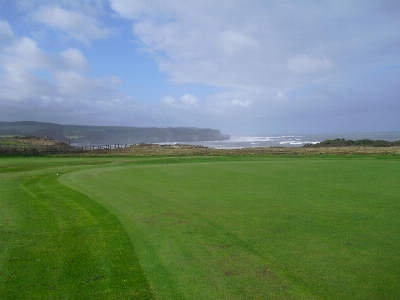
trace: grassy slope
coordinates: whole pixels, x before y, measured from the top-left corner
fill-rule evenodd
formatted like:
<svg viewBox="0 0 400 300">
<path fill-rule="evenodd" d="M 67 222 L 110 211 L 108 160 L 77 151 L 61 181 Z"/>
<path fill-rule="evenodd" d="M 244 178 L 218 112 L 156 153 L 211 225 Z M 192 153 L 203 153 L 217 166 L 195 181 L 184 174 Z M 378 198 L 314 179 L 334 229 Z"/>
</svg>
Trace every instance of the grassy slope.
<svg viewBox="0 0 400 300">
<path fill-rule="evenodd" d="M 60 177 L 61 182 L 89 196 L 119 217 L 134 243 L 137 254 L 156 299 L 244 299 L 248 298 L 303 299 L 397 299 L 400 289 L 400 221 L 398 217 L 400 212 L 400 162 L 397 158 L 381 159 L 375 157 L 345 158 L 334 156 L 319 158 L 302 156 L 295 158 L 264 157 L 189 159 L 184 164 L 160 163 L 141 164 L 117 163 L 110 167 L 89 169 L 70 173 Z"/>
<path fill-rule="evenodd" d="M 0 163 L 0 293 L 2 299 L 151 299 L 146 281 L 138 262 L 131 242 L 118 219 L 109 213 L 102 207 L 85 196 L 58 183 L 56 174 L 93 165 L 103 161 L 86 160 L 39 158 L 15 158 L 11 159 L 1 158 Z"/>
</svg>

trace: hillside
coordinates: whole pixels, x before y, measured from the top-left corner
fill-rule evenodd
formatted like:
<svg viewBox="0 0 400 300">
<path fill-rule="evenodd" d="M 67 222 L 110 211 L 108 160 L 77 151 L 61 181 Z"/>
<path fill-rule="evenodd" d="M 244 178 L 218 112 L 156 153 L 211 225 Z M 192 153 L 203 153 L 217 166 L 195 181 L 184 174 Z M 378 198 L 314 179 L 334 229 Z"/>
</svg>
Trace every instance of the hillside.
<svg viewBox="0 0 400 300">
<path fill-rule="evenodd" d="M 88 145 L 111 144 L 126 144 L 149 143 L 180 142 L 185 142 L 215 140 L 224 140 L 229 139 L 229 135 L 222 135 L 220 131 L 215 129 L 209 129 L 188 127 L 168 128 L 148 128 L 134 127 L 112 126 L 93 126 L 71 125 L 62 125 L 53 123 L 49 123 L 28 121 L 20 122 L 0 122 L 0 136 L 29 136 L 46 137 L 80 146 Z"/>
</svg>

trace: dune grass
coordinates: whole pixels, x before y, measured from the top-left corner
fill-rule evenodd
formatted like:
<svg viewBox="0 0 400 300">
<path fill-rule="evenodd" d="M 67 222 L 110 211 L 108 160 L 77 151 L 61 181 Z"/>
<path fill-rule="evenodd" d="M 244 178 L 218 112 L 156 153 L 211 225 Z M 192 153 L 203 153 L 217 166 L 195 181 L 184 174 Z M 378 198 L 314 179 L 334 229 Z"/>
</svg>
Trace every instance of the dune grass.
<svg viewBox="0 0 400 300">
<path fill-rule="evenodd" d="M 400 196 L 400 159 L 396 157 L 370 156 L 359 157 L 330 155 L 317 157 L 300 155 L 295 157 L 274 156 L 149 158 L 114 157 L 100 158 L 17 158 L 0 160 L 0 295 L 5 299 L 87 298 L 94 299 L 397 299 L 400 291 Z"/>
</svg>

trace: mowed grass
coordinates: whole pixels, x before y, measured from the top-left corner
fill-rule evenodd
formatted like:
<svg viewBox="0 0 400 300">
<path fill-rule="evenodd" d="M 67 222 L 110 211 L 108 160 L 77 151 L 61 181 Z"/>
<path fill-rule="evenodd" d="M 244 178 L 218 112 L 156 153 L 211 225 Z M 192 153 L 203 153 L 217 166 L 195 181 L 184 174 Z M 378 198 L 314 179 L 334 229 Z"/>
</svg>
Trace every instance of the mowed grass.
<svg viewBox="0 0 400 300">
<path fill-rule="evenodd" d="M 97 165 L 100 161 L 42 158 L 32 158 L 26 159 L 16 158 L 10 159 L 0 158 L 0 299 L 152 299 L 149 288 L 138 261 L 131 241 L 119 220 L 100 205 L 83 195 L 58 183 L 58 173 Z"/>
<path fill-rule="evenodd" d="M 280 158 L 275 156 L 231 159 L 188 160 L 184 163 L 173 162 L 124 165 L 84 170 L 61 176 L 60 181 L 94 199 L 119 218 L 130 236 L 154 297 L 158 299 L 397 299 L 400 292 L 400 159 L 317 157 Z"/>
<path fill-rule="evenodd" d="M 0 294 L 2 299 L 81 299 L 369 299 L 397 299 L 400 292 L 400 159 L 396 157 L 330 155 L 285 157 L 275 156 L 151 158 L 62 158 L 10 159 L 0 160 Z"/>
</svg>

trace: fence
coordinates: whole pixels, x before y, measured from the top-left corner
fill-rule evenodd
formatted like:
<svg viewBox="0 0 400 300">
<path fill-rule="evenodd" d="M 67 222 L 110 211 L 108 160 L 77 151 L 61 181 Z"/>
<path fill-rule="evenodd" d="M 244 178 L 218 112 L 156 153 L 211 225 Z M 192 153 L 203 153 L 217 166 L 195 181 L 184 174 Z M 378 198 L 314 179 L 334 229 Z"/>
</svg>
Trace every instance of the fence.
<svg viewBox="0 0 400 300">
<path fill-rule="evenodd" d="M 115 149 L 128 148 L 134 146 L 131 144 L 108 144 L 106 145 L 89 146 L 85 146 L 81 147 L 84 151 L 89 150 L 89 151 L 98 150 L 110 150 Z"/>
<path fill-rule="evenodd" d="M 131 144 L 114 144 L 91 146 L 81 146 L 83 147 L 73 146 L 62 143 L 50 145 L 43 144 L 17 144 L 19 143 L 10 144 L 0 143 L 0 155 L 37 155 L 58 154 L 79 153 L 88 151 L 105 150 L 111 150 L 115 149 L 128 148 L 132 146 Z"/>
</svg>

